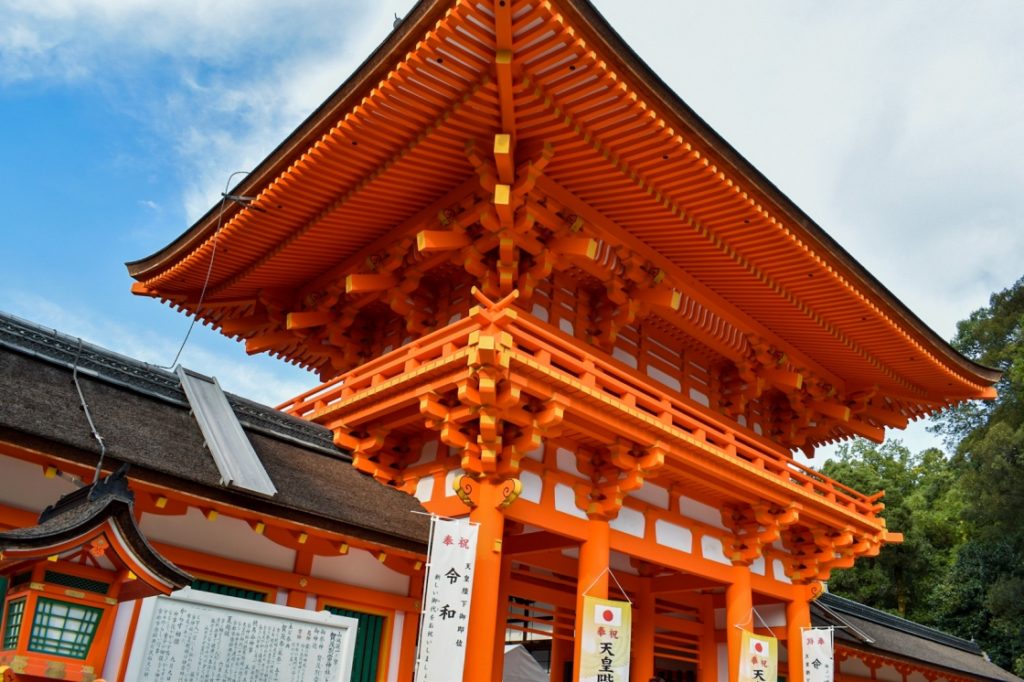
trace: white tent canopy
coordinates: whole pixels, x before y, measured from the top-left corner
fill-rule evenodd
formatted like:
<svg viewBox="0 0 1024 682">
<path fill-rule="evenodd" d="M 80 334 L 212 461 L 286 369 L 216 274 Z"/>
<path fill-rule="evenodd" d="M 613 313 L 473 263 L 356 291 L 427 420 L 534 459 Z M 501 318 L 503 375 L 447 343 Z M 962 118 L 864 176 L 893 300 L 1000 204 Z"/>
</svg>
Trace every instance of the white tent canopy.
<svg viewBox="0 0 1024 682">
<path fill-rule="evenodd" d="M 549 676 L 541 666 L 521 644 L 506 645 L 505 650 L 503 670 L 503 682 L 549 682 Z"/>
</svg>

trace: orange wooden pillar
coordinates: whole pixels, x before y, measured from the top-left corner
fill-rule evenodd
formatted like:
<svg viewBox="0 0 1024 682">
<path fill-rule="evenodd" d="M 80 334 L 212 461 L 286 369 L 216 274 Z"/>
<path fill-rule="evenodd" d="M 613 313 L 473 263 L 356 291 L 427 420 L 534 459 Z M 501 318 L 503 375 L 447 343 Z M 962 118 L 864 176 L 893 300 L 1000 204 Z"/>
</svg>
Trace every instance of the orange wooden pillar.
<svg viewBox="0 0 1024 682">
<path fill-rule="evenodd" d="M 804 629 L 811 626 L 808 590 L 801 586 L 795 589 L 792 601 L 788 602 L 786 607 L 788 672 L 787 677 L 788 682 L 803 682 L 803 641 Z"/>
<path fill-rule="evenodd" d="M 308 576 L 311 574 L 314 555 L 307 551 L 297 550 L 293 565 L 293 571 L 296 575 L 303 576 Z M 308 592 L 293 589 L 289 591 L 286 602 L 288 606 L 295 608 L 305 609 L 307 604 Z M 300 579 L 300 585 L 305 585 L 304 581 Z"/>
<path fill-rule="evenodd" d="M 631 682 L 647 682 L 654 677 L 655 671 L 654 653 L 655 649 L 655 597 L 651 590 L 651 578 L 642 576 L 638 581 L 638 586 L 633 614 L 631 639 L 632 645 L 632 657 L 630 669 Z"/>
<path fill-rule="evenodd" d="M 580 545 L 578 568 L 573 667 L 574 678 L 579 679 L 581 668 L 581 635 L 584 624 L 583 601 L 584 595 L 605 599 L 608 595 L 609 574 L 607 569 L 610 555 L 610 533 L 609 524 L 606 519 L 591 519 L 588 523 L 588 538 Z"/>
<path fill-rule="evenodd" d="M 397 676 L 398 682 L 412 682 L 415 670 L 417 633 L 419 629 L 419 612 L 422 607 L 423 591 L 424 585 L 422 580 L 417 576 L 413 576 L 410 582 L 409 594 L 416 602 L 417 610 L 413 612 L 406 612 L 404 616 L 401 643 L 401 651 Z"/>
<path fill-rule="evenodd" d="M 733 580 L 728 586 L 726 592 L 726 635 L 728 654 L 728 660 L 729 682 L 736 682 L 739 678 L 739 668 L 741 648 L 742 629 L 753 630 L 752 623 L 753 611 L 751 581 L 749 570 L 744 567 L 736 567 L 733 572 Z"/>
<path fill-rule="evenodd" d="M 493 645 L 494 651 L 491 680 L 500 681 L 503 675 L 504 650 L 507 624 L 508 606 L 510 595 L 510 584 L 512 568 L 511 558 L 507 556 L 501 557 L 500 579 L 498 585 L 497 601 L 496 634 Z"/>
<path fill-rule="evenodd" d="M 571 655 L 569 640 L 552 636 L 550 658 L 550 669 L 549 678 L 550 682 L 563 682 L 564 678 L 564 671 L 565 663 Z M 555 628 L 557 631 L 557 623 L 567 618 L 569 614 L 566 609 L 556 607 L 554 619 L 556 624 Z"/>
<path fill-rule="evenodd" d="M 498 633 L 499 597 L 502 572 L 501 548 L 504 525 L 504 515 L 500 507 L 505 497 L 501 484 L 482 479 L 476 483 L 479 491 L 474 501 L 476 505 L 471 511 L 469 520 L 479 524 L 475 572 L 471 599 L 464 676 L 465 682 L 477 682 L 493 674 L 497 649 L 495 643 L 497 638 L 504 635 L 504 630 Z M 499 667 L 499 676 L 493 679 L 497 682 L 501 680 Z"/>
<path fill-rule="evenodd" d="M 700 595 L 698 605 L 700 618 L 703 628 L 699 644 L 699 661 L 697 673 L 697 682 L 718 682 L 718 649 L 716 639 L 715 617 L 714 598 L 710 595 Z"/>
</svg>

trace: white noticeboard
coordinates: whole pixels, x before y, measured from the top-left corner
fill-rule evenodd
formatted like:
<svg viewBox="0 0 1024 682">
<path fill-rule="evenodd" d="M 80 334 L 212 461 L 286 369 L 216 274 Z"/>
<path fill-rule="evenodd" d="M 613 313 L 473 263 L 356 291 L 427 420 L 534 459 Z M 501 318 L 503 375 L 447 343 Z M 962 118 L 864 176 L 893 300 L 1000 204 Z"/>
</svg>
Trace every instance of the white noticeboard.
<svg viewBox="0 0 1024 682">
<path fill-rule="evenodd" d="M 142 605 L 125 679 L 137 682 L 232 682 L 346 682 L 350 681 L 358 620 L 325 612 L 315 612 L 186 589 L 167 596 L 147 598 Z"/>
</svg>

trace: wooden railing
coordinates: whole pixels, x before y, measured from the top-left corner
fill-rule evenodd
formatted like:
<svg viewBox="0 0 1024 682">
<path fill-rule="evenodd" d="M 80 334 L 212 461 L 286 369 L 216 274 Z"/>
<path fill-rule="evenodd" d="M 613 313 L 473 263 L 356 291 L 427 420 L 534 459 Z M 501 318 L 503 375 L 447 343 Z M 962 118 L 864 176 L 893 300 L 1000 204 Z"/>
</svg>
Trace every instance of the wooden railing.
<svg viewBox="0 0 1024 682">
<path fill-rule="evenodd" d="M 518 356 L 561 374 L 632 409 L 648 414 L 659 422 L 776 477 L 784 484 L 794 485 L 865 517 L 874 517 L 884 507 L 879 503 L 882 493 L 866 495 L 827 477 L 795 461 L 783 447 L 738 424 L 723 424 L 721 415 L 655 382 L 637 371 L 574 338 L 552 329 L 539 320 L 519 310 L 513 312 L 476 309 L 471 315 L 369 362 L 279 406 L 285 412 L 315 421 L 326 419 L 339 404 L 385 382 L 402 379 L 421 369 L 450 367 L 453 362 L 463 362 L 473 332 L 493 324 L 511 334 L 513 359 Z"/>
</svg>

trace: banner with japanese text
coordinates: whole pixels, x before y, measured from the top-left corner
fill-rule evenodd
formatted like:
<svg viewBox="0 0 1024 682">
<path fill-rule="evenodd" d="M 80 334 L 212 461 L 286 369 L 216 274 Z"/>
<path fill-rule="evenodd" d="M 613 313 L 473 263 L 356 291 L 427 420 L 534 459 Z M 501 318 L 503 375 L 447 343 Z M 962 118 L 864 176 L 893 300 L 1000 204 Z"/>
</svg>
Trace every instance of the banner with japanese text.
<svg viewBox="0 0 1024 682">
<path fill-rule="evenodd" d="M 777 682 L 778 662 L 778 647 L 777 640 L 773 637 L 757 635 L 743 630 L 741 641 L 739 675 L 739 682 Z"/>
<path fill-rule="evenodd" d="M 581 659 L 580 682 L 628 682 L 629 676 L 631 617 L 631 603 L 584 596 L 583 603 L 583 625 L 581 643 Z"/>
<path fill-rule="evenodd" d="M 415 682 L 457 682 L 462 680 L 465 658 L 478 531 L 478 526 L 467 519 L 451 520 L 433 517 L 417 657 Z"/>
<path fill-rule="evenodd" d="M 833 633 L 832 628 L 811 628 L 803 630 L 802 634 L 803 644 L 803 656 L 804 682 L 833 682 L 834 674 Z"/>
</svg>

